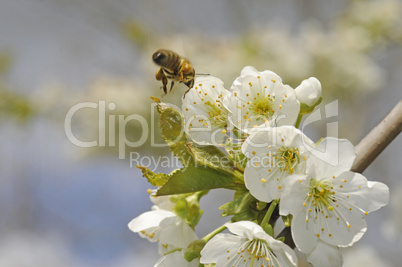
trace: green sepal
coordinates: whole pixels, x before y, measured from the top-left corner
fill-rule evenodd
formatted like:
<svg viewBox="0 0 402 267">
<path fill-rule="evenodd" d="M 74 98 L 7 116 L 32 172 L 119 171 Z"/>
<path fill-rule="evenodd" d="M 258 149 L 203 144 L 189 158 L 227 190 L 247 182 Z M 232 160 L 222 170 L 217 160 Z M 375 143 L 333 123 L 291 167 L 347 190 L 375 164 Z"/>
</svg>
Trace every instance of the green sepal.
<svg viewBox="0 0 402 267">
<path fill-rule="evenodd" d="M 148 181 L 151 185 L 156 186 L 158 187 L 163 185 L 168 181 L 170 176 L 167 174 L 161 173 L 157 173 L 157 174 L 153 172 L 147 168 L 143 166 L 137 165 L 136 167 L 142 171 L 142 173 L 143 177 L 147 178 Z"/>
<path fill-rule="evenodd" d="M 290 214 L 286 216 L 282 216 L 283 224 L 284 222 L 285 227 L 290 227 L 291 225 L 292 220 L 293 216 Z"/>
<path fill-rule="evenodd" d="M 278 240 L 282 242 L 285 242 L 285 237 L 283 236 L 281 237 L 276 238 L 276 240 Z"/>
<path fill-rule="evenodd" d="M 188 193 L 207 190 L 219 188 L 234 189 L 244 188 L 244 184 L 236 182 L 237 180 L 235 174 L 230 175 L 226 173 L 218 171 L 209 167 L 205 166 L 197 166 L 191 165 L 185 168 L 179 169 L 171 174 L 168 181 L 158 189 L 156 194 L 157 196 L 177 194 Z"/>
<path fill-rule="evenodd" d="M 256 209 L 260 211 L 265 209 L 267 207 L 268 203 L 260 201 L 257 201 L 256 204 Z"/>
<path fill-rule="evenodd" d="M 271 236 L 273 236 L 274 232 L 272 225 L 268 223 L 263 224 L 265 225 L 261 225 L 261 226 L 266 233 Z"/>
<path fill-rule="evenodd" d="M 300 103 L 300 114 L 304 114 L 303 115 L 311 113 L 315 108 L 317 106 L 322 102 L 322 97 L 321 97 L 313 104 L 315 105 L 309 106 L 308 105 L 304 103 Z"/>
<path fill-rule="evenodd" d="M 177 200 L 175 206 L 173 208 L 173 212 L 183 219 L 186 219 L 188 210 L 188 204 L 186 199 L 184 198 L 180 198 L 182 199 Z"/>
<path fill-rule="evenodd" d="M 200 210 L 199 202 L 202 196 L 206 195 L 209 191 L 199 191 L 194 193 L 178 194 L 170 196 L 170 201 L 176 205 L 172 208 L 173 212 L 186 221 L 186 222 L 193 230 L 198 223 L 203 213 L 203 210 Z"/>
<path fill-rule="evenodd" d="M 195 259 L 200 257 L 201 256 L 200 253 L 201 251 L 204 247 L 206 243 L 205 241 L 201 240 L 196 240 L 189 244 L 184 254 L 184 258 L 189 262 L 190 262 Z"/>
<path fill-rule="evenodd" d="M 184 123 L 184 119 L 181 113 L 177 110 L 167 104 L 159 101 L 161 100 L 151 97 L 157 104 L 157 110 L 160 115 L 159 125 L 161 130 L 162 136 L 165 141 L 174 155 L 179 159 L 183 166 L 194 164 L 194 160 L 186 145 L 189 140 L 188 139 L 185 133 L 183 125 Z"/>
</svg>

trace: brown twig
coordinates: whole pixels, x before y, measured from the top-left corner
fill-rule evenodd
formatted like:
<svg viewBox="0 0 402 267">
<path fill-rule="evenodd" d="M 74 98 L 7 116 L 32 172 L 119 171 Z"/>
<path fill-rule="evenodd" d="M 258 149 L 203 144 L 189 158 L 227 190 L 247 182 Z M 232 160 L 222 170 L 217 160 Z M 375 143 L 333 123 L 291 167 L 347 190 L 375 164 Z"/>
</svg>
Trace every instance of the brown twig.
<svg viewBox="0 0 402 267">
<path fill-rule="evenodd" d="M 362 173 L 375 159 L 392 141 L 402 130 L 402 99 L 381 122 L 368 134 L 361 141 L 356 147 L 356 158 L 352 167 L 351 170 L 355 172 Z"/>
</svg>

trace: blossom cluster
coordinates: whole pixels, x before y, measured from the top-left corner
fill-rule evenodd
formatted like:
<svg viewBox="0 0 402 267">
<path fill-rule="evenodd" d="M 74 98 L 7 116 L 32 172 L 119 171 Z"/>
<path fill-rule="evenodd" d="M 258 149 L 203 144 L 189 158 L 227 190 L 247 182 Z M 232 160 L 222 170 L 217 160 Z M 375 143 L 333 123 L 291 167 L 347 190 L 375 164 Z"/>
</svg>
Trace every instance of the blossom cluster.
<svg viewBox="0 0 402 267">
<path fill-rule="evenodd" d="M 338 248 L 351 246 L 361 238 L 367 229 L 365 216 L 389 203 L 389 189 L 384 183 L 368 181 L 363 175 L 350 171 L 355 158 L 354 146 L 347 140 L 327 137 L 316 143 L 298 129 L 303 116 L 311 112 L 321 101 L 321 85 L 318 79 L 312 77 L 305 80 L 295 89 L 283 83 L 281 78 L 272 71 L 259 71 L 247 65 L 228 91 L 221 80 L 211 76 L 196 78 L 194 86 L 183 99 L 182 108 L 184 119 L 181 126 L 194 146 L 185 144 L 196 161 L 201 157 L 205 166 L 185 166 L 188 171 L 180 170 L 164 177 L 169 181 L 154 183 L 165 191 L 171 179 L 175 181 L 171 196 L 157 196 L 161 189 L 150 197 L 156 203 L 152 211 L 142 214 L 129 223 L 129 228 L 151 241 L 159 241 L 159 251 L 163 256 L 155 266 L 194 266 L 214 264 L 220 266 L 298 266 L 294 247 L 306 255 L 308 261 L 315 266 L 342 266 L 342 256 Z M 224 212 L 223 216 L 232 215 L 231 221 L 199 240 L 195 234 L 194 228 L 202 214 L 197 201 L 206 193 L 190 191 L 201 184 L 214 180 L 217 172 L 225 173 L 224 178 L 233 172 L 234 183 L 222 187 L 236 190 L 234 201 L 221 208 Z M 229 157 L 233 164 L 232 168 L 225 166 L 211 166 L 215 170 L 207 173 L 208 155 L 217 150 L 222 151 L 222 157 Z M 274 236 L 273 228 L 279 216 L 273 216 L 275 210 L 285 221 L 285 229 L 291 233 L 290 238 L 285 235 Z M 191 179 L 198 179 L 197 174 L 204 172 L 209 174 L 191 186 L 191 190 L 181 195 Z M 231 233 L 219 233 L 227 228 Z"/>
</svg>

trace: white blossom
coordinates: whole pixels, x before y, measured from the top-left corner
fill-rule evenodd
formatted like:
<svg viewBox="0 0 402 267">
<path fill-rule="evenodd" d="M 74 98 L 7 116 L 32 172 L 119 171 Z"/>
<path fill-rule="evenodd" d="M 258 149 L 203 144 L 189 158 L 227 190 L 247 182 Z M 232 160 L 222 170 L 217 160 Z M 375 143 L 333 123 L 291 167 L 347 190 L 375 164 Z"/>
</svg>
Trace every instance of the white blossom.
<svg viewBox="0 0 402 267">
<path fill-rule="evenodd" d="M 318 79 L 314 77 L 310 77 L 302 82 L 299 86 L 295 88 L 295 90 L 296 96 L 300 103 L 304 103 L 308 106 L 313 106 L 321 97 L 322 93 L 321 84 Z"/>
<path fill-rule="evenodd" d="M 244 176 L 246 186 L 254 197 L 261 201 L 270 202 L 275 199 L 279 199 L 282 192 L 286 186 L 286 177 L 293 174 L 304 174 L 306 170 L 306 163 L 310 155 L 310 152 L 315 146 L 314 142 L 293 126 L 282 126 L 278 127 L 259 127 L 254 129 L 244 143 L 242 147 L 242 151 L 246 156 L 250 158 L 245 169 Z"/>
<path fill-rule="evenodd" d="M 378 209 L 387 204 L 389 200 L 389 189 L 385 184 L 377 182 L 369 182 L 363 175 L 349 171 L 353 163 L 355 156 L 354 147 L 349 141 L 332 138 L 325 138 L 316 148 L 321 151 L 326 147 L 327 151 L 325 157 L 319 158 L 312 156 L 307 163 L 306 175 L 298 174 L 287 177 L 288 185 L 281 194 L 280 211 L 281 215 L 293 214 L 291 231 L 293 239 L 300 251 L 310 256 L 317 262 L 321 256 L 322 261 L 328 260 L 324 251 L 328 252 L 328 246 L 343 247 L 350 246 L 361 238 L 367 229 L 365 217 L 368 213 Z M 333 147 L 336 142 L 339 149 L 339 155 L 333 152 Z M 336 167 L 326 162 L 338 162 Z"/>
<path fill-rule="evenodd" d="M 223 105 L 223 98 L 230 93 L 225 89 L 221 80 L 212 76 L 206 76 L 208 77 L 195 78 L 194 87 L 188 92 L 183 100 L 182 106 L 182 110 L 185 117 L 185 131 L 194 142 L 203 145 L 213 144 L 214 145 L 219 145 L 223 143 L 225 137 L 228 113 L 227 109 Z"/>
<path fill-rule="evenodd" d="M 144 213 L 133 219 L 128 225 L 129 229 L 152 242 L 159 242 L 159 253 L 163 254 L 172 249 L 179 248 L 185 248 L 193 241 L 198 239 L 193 229 L 180 217 L 170 210 L 174 206 L 170 204 L 169 196 L 157 197 L 151 196 L 151 200 L 156 204 L 160 204 L 152 207 L 153 210 Z M 163 209 L 168 208 L 169 210 Z"/>
<path fill-rule="evenodd" d="M 271 126 L 289 125 L 293 125 L 297 118 L 300 108 L 300 104 L 296 97 L 294 90 L 290 86 L 282 84 L 282 80 L 278 75 L 273 72 L 268 70 L 261 72 L 250 66 L 246 66 L 241 72 L 241 75 L 234 82 L 230 90 L 231 94 L 225 99 L 225 105 L 230 112 L 229 119 L 234 126 L 246 132 L 256 126 L 267 123 Z"/>
<path fill-rule="evenodd" d="M 233 234 L 222 233 L 215 236 L 207 243 L 201 252 L 201 257 L 200 262 L 204 264 L 214 263 L 220 267 L 244 266 L 251 267 L 270 266 L 274 267 L 283 266 L 297 266 L 297 258 L 295 253 L 292 249 L 282 242 L 277 240 L 270 236 L 258 225 L 250 221 L 241 221 L 237 222 L 224 224 Z"/>
</svg>

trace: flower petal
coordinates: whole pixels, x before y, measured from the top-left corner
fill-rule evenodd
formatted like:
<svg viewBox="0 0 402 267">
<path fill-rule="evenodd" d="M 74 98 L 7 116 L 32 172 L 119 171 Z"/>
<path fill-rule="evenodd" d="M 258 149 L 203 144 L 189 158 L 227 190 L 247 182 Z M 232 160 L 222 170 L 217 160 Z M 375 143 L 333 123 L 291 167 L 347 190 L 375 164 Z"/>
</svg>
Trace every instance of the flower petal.
<svg viewBox="0 0 402 267">
<path fill-rule="evenodd" d="M 227 251 L 237 251 L 241 244 L 243 239 L 241 236 L 237 236 L 229 234 L 218 234 L 209 241 L 207 243 L 202 250 L 201 255 L 200 262 L 204 264 L 217 263 L 217 266 L 224 266 L 222 260 L 226 258 Z"/>
<path fill-rule="evenodd" d="M 250 221 L 239 221 L 235 223 L 226 223 L 225 226 L 233 233 L 239 236 L 246 237 L 249 239 L 253 239 L 254 236 L 259 233 L 265 233 L 265 231 L 258 225 Z"/>
<path fill-rule="evenodd" d="M 316 177 L 327 178 L 332 176 L 336 176 L 342 172 L 350 170 L 356 156 L 353 144 L 349 141 L 345 139 L 339 139 L 331 137 L 327 137 L 322 140 L 317 146 L 315 150 L 311 150 L 311 157 L 309 161 L 308 160 L 307 172 L 311 174 L 312 177 Z"/>
<path fill-rule="evenodd" d="M 223 104 L 223 98 L 230 93 L 223 86 L 223 82 L 218 78 L 211 76 L 196 78 L 194 87 L 188 92 L 182 103 L 182 109 L 185 119 L 185 131 L 190 137 L 195 142 L 202 145 L 206 145 L 210 144 L 217 145 L 222 144 L 225 137 L 223 130 L 227 124 L 228 111 Z"/>
<path fill-rule="evenodd" d="M 184 257 L 184 250 L 180 250 L 182 251 L 177 251 L 166 255 L 159 259 L 157 263 L 153 266 L 156 267 L 174 267 L 178 266 L 183 267 L 198 267 L 199 265 L 198 261 L 199 260 L 195 259 L 190 262 L 186 261 Z"/>
<path fill-rule="evenodd" d="M 274 177 L 275 173 L 268 174 L 267 168 L 257 167 L 250 167 L 251 162 L 249 161 L 246 168 L 245 167 L 244 178 L 246 187 L 254 197 L 261 201 L 270 202 L 275 199 L 278 199 L 280 195 L 280 190 L 278 189 L 279 183 Z"/>
<path fill-rule="evenodd" d="M 307 259 L 313 266 L 322 267 L 341 267 L 343 263 L 342 255 L 341 254 L 338 247 L 329 245 L 324 242 L 320 241 L 319 241 L 316 246 L 311 253 L 307 255 Z"/>
<path fill-rule="evenodd" d="M 334 185 L 338 186 L 342 185 L 342 193 L 347 195 L 348 201 L 365 212 L 371 212 L 376 210 L 388 204 L 389 200 L 389 188 L 385 184 L 378 182 L 372 182 L 368 181 L 362 174 L 350 172 L 345 172 L 338 176 L 334 180 Z"/>
<path fill-rule="evenodd" d="M 319 240 L 315 233 L 315 229 L 316 227 L 313 221 L 311 220 L 306 221 L 306 213 L 302 208 L 292 214 L 293 216 L 291 228 L 292 235 L 294 242 L 298 248 L 301 252 L 306 254 L 311 252 L 316 245 Z"/>
<path fill-rule="evenodd" d="M 281 88 L 275 87 L 274 93 L 275 95 L 275 103 L 273 107 L 277 112 L 275 120 L 276 126 L 289 125 L 293 125 L 296 120 L 300 110 L 300 103 L 297 99 L 295 94 L 294 89 L 287 85 L 281 84 Z"/>
<path fill-rule="evenodd" d="M 166 225 L 162 225 L 163 228 L 159 236 L 159 241 L 163 244 L 171 244 L 176 247 L 183 248 L 187 247 L 189 243 L 193 241 L 198 239 L 194 231 L 184 220 L 177 216 L 176 218 L 176 222 L 172 224 Z"/>
<path fill-rule="evenodd" d="M 292 214 L 298 211 L 304 207 L 303 204 L 308 193 L 308 189 L 310 177 L 306 175 L 298 174 L 292 175 L 287 177 L 286 181 L 286 185 L 284 190 L 281 195 L 280 206 L 279 204 L 280 210 L 280 214 L 286 216 L 284 215 Z"/>
<path fill-rule="evenodd" d="M 295 88 L 295 91 L 297 98 L 300 102 L 305 104 L 309 106 L 313 106 L 318 100 L 321 96 L 322 93 L 321 84 L 318 79 L 314 77 L 310 77 L 302 82 L 299 86 Z"/>
<path fill-rule="evenodd" d="M 170 211 L 162 210 L 153 210 L 155 211 L 150 211 L 143 213 L 137 217 L 132 220 L 128 225 L 129 229 L 134 232 L 139 232 L 148 229 L 148 228 L 157 227 L 159 226 L 162 220 L 168 219 L 171 223 L 175 221 L 176 214 Z"/>
</svg>

